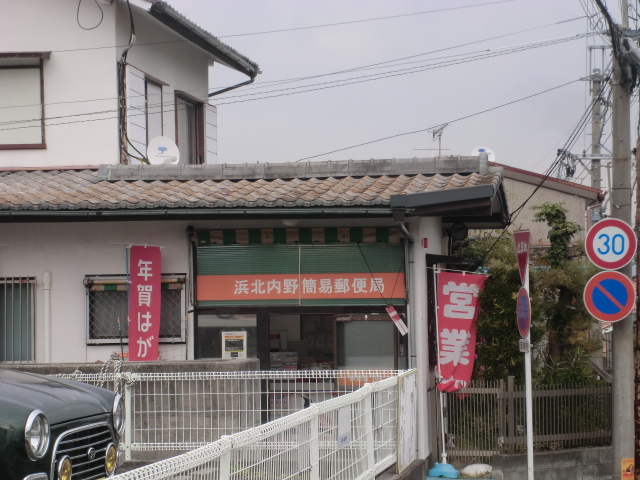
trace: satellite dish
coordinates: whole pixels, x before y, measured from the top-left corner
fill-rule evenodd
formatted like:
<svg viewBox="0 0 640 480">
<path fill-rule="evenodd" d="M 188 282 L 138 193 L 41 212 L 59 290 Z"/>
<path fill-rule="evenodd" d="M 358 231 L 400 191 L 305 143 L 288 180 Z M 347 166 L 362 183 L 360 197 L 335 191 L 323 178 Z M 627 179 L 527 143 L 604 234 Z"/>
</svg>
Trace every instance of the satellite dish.
<svg viewBox="0 0 640 480">
<path fill-rule="evenodd" d="M 160 136 L 152 139 L 149 143 L 147 149 L 147 157 L 150 163 L 154 165 L 167 164 L 176 164 L 179 162 L 180 154 L 177 146 L 174 141 L 167 137 Z"/>
<path fill-rule="evenodd" d="M 490 148 L 482 146 L 474 147 L 471 153 L 471 156 L 479 156 L 480 153 L 486 152 L 488 155 L 488 161 L 490 162 L 494 162 L 496 161 L 496 157 L 494 151 Z"/>
</svg>

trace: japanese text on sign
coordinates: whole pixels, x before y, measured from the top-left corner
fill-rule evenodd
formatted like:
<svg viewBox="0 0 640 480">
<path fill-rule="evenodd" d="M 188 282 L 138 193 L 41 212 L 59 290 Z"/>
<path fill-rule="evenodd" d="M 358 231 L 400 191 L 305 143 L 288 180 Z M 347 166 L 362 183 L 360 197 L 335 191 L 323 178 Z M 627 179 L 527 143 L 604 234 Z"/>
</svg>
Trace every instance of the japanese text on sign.
<svg viewBox="0 0 640 480">
<path fill-rule="evenodd" d="M 130 250 L 130 263 L 131 267 L 130 276 L 129 311 L 129 358 L 133 361 L 145 361 L 158 360 L 158 343 L 160 323 L 161 281 L 161 259 L 159 247 L 151 247 L 133 246 Z"/>
<path fill-rule="evenodd" d="M 405 292 L 404 275 L 400 273 L 374 273 L 372 275 L 368 273 L 322 274 L 286 274 L 234 275 L 214 275 L 198 276 L 197 283 L 198 300 L 235 300 L 298 299 L 346 298 L 404 298 Z"/>
<path fill-rule="evenodd" d="M 466 275 L 449 272 L 440 272 L 437 274 L 438 282 L 437 304 L 438 330 L 438 362 L 441 378 L 438 388 L 444 391 L 452 392 L 468 385 L 472 373 L 475 354 L 476 332 L 475 326 L 478 310 L 478 296 L 487 277 L 483 275 Z"/>
</svg>

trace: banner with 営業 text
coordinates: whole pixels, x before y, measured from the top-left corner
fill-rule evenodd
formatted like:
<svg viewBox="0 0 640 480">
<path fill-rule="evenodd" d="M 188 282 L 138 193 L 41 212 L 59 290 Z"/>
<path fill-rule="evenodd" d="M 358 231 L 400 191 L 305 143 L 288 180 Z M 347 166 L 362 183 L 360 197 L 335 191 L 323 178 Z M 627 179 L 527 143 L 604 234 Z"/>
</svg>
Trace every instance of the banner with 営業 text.
<svg viewBox="0 0 640 480">
<path fill-rule="evenodd" d="M 468 386 L 472 375 L 475 355 L 476 333 L 475 323 L 478 315 L 478 296 L 488 276 L 444 271 L 436 273 L 437 283 L 437 314 L 438 332 L 438 367 L 441 378 L 437 388 L 442 391 L 452 392 Z"/>
</svg>

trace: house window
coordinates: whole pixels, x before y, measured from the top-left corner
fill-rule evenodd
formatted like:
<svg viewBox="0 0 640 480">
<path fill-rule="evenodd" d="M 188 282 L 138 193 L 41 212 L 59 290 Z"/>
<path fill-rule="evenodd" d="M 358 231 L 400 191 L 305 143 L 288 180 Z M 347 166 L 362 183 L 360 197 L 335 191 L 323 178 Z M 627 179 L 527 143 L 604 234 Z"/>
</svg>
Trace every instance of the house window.
<svg viewBox="0 0 640 480">
<path fill-rule="evenodd" d="M 146 103 L 146 115 L 147 145 L 153 139 L 163 135 L 163 124 L 162 101 L 162 86 L 147 79 L 145 83 L 146 89 L 145 97 Z"/>
<path fill-rule="evenodd" d="M 0 53 L 0 118 L 0 149 L 28 149 L 45 148 L 44 129 L 43 81 L 43 59 L 48 58 L 48 54 L 42 53 L 14 54 Z"/>
<path fill-rule="evenodd" d="M 127 281 L 125 276 L 87 276 L 84 281 L 87 293 L 88 328 L 87 343 L 91 344 L 108 343 L 119 343 L 121 339 L 128 344 L 128 325 L 127 321 L 128 303 Z M 160 343 L 169 343 L 184 342 L 186 338 L 186 324 L 184 320 L 185 313 L 184 276 L 171 276 L 163 275 L 161 286 L 161 304 Z"/>
<path fill-rule="evenodd" d="M 180 154 L 180 164 L 203 164 L 204 150 L 203 104 L 180 95 L 176 97 L 176 134 L 177 144 Z"/>
<path fill-rule="evenodd" d="M 7 363 L 15 363 L 30 362 L 34 360 L 34 301 L 35 277 L 9 277 L 0 279 L 0 362 Z"/>
<path fill-rule="evenodd" d="M 126 75 L 127 107 L 127 132 L 126 137 L 127 151 L 134 159 L 145 157 L 148 143 L 154 138 L 163 135 L 163 93 L 162 86 L 166 85 L 131 66 L 127 66 Z"/>
</svg>

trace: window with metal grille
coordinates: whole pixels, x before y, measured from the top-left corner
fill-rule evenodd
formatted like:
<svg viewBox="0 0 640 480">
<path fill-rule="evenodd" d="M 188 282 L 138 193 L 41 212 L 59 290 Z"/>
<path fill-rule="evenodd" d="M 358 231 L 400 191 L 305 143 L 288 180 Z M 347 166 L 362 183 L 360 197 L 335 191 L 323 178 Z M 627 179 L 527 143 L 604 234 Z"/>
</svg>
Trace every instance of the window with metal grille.
<svg viewBox="0 0 640 480">
<path fill-rule="evenodd" d="M 34 305 L 35 277 L 6 277 L 0 279 L 0 362 L 7 363 L 15 363 L 30 362 L 34 360 Z"/>
<path fill-rule="evenodd" d="M 87 276 L 84 281 L 87 291 L 88 329 L 87 343 L 118 343 L 121 339 L 128 343 L 128 324 L 127 320 L 128 304 L 127 284 L 125 276 Z M 184 342 L 186 338 L 185 307 L 184 289 L 185 277 L 174 275 L 163 275 L 161 286 L 161 304 L 160 343 L 169 343 Z"/>
</svg>

